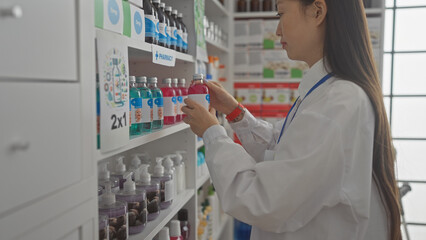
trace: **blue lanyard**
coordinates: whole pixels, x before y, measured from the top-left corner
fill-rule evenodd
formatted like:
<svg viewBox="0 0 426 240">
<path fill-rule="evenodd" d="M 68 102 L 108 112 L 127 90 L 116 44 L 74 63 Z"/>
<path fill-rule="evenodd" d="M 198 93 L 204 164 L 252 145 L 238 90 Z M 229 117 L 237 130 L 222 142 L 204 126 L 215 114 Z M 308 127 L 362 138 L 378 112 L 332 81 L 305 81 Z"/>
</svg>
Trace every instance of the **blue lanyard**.
<svg viewBox="0 0 426 240">
<path fill-rule="evenodd" d="M 335 74 L 332 73 L 330 73 L 325 76 L 312 87 L 305 96 L 303 100 L 302 99 L 299 105 L 300 106 L 304 99 L 305 99 L 317 88 L 325 82 Z M 282 128 L 279 138 L 277 143 L 279 143 L 282 136 L 284 132 L 285 127 L 288 119 L 288 117 L 286 117 L 285 121 Z M 290 116 L 290 114 L 295 106 L 300 96 L 299 96 L 294 103 L 291 108 L 287 115 L 288 116 Z M 292 122 L 298 110 L 298 106 L 296 110 L 296 111 L 291 120 Z"/>
</svg>

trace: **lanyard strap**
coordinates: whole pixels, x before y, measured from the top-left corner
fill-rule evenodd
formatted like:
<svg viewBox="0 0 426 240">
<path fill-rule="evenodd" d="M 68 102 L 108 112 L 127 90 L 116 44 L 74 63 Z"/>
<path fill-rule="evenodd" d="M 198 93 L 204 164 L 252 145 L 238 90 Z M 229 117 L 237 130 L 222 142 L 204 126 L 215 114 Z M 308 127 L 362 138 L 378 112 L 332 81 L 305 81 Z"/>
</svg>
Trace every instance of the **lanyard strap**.
<svg viewBox="0 0 426 240">
<path fill-rule="evenodd" d="M 299 107 L 303 101 L 305 99 L 316 89 L 330 78 L 335 74 L 332 73 L 330 73 L 325 76 L 312 87 L 301 101 L 295 111 L 296 111 L 291 120 L 292 122 L 297 112 Z M 282 128 L 280 134 L 279 138 L 277 143 L 279 143 L 284 132 L 285 127 L 288 119 L 288 117 L 297 103 L 300 97 L 301 96 L 299 96 L 294 103 L 288 113 Z"/>
</svg>

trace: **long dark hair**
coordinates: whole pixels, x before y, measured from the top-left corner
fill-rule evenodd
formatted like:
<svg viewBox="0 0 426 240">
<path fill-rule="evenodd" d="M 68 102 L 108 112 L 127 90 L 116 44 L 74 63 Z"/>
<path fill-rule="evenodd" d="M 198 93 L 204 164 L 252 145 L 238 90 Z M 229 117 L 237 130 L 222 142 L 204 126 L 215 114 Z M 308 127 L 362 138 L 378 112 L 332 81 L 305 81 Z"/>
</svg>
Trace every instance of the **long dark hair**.
<svg viewBox="0 0 426 240">
<path fill-rule="evenodd" d="M 367 94 L 372 104 L 375 115 L 375 125 L 373 159 L 373 178 L 378 189 L 387 214 L 390 240 L 401 240 L 400 219 L 399 192 L 395 177 L 395 168 L 394 170 L 395 158 L 391 137 L 390 128 L 385 110 L 380 82 L 374 59 L 367 25 L 366 16 L 362 0 L 325 0 L 327 6 L 325 43 L 324 44 L 324 55 L 332 71 L 337 77 L 351 81 L 361 87 Z M 310 5 L 316 0 L 300 0 L 304 8 Z"/>
</svg>

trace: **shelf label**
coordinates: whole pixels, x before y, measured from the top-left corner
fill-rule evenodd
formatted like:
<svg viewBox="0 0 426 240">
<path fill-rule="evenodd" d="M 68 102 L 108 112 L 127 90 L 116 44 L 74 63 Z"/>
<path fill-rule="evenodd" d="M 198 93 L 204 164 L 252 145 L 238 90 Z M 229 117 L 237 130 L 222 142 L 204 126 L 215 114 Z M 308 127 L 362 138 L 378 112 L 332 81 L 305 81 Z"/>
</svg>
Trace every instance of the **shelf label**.
<svg viewBox="0 0 426 240">
<path fill-rule="evenodd" d="M 128 54 L 125 39 L 115 34 L 103 31 L 97 31 L 97 51 L 99 75 L 100 111 L 100 148 L 101 152 L 106 152 L 126 145 L 129 141 L 129 123 L 130 118 L 129 111 L 130 110 L 129 93 L 128 60 Z"/>
<path fill-rule="evenodd" d="M 153 63 L 159 64 L 161 65 L 173 67 L 175 66 L 176 56 L 176 52 L 173 50 L 166 48 L 153 44 L 152 45 L 152 57 Z"/>
</svg>

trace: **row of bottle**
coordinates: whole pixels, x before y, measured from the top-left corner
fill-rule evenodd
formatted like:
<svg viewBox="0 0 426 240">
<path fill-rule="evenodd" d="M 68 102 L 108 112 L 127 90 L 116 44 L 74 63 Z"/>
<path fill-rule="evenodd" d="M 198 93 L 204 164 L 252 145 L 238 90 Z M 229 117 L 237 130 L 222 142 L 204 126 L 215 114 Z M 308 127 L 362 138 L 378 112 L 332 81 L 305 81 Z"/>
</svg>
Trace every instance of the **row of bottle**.
<svg viewBox="0 0 426 240">
<path fill-rule="evenodd" d="M 213 232 L 217 231 L 219 224 L 219 220 L 221 219 L 220 212 L 220 208 L 217 196 L 214 189 L 213 185 L 209 185 L 207 189 L 206 196 L 204 197 L 204 193 L 203 188 L 200 188 L 197 193 L 197 197 L 199 204 L 197 208 L 197 217 L 196 221 L 197 233 L 197 240 L 211 240 L 213 237 Z"/>
<path fill-rule="evenodd" d="M 184 103 L 184 99 L 188 97 L 196 101 L 208 109 L 209 107 L 210 98 L 207 86 L 204 83 L 204 74 L 195 74 L 189 88 L 185 88 L 186 79 L 168 78 L 163 79 L 161 89 L 157 85 L 157 77 L 138 77 L 130 76 L 130 136 L 139 135 L 145 132 L 149 132 L 153 129 L 159 129 L 163 127 L 163 124 L 168 125 L 181 121 L 185 116 L 182 110 Z"/>
<path fill-rule="evenodd" d="M 108 163 L 101 163 L 98 173 L 99 214 L 108 216 L 109 221 L 110 239 L 127 239 L 128 234 L 136 234 L 143 231 L 148 221 L 151 221 L 157 218 L 162 210 L 169 208 L 172 203 L 175 196 L 186 189 L 186 172 L 183 160 L 184 151 L 177 151 L 176 154 L 172 154 L 168 155 L 163 158 L 159 157 L 156 158 L 156 165 L 153 169 L 153 175 L 148 172 L 150 164 L 142 164 L 141 157 L 144 163 L 150 163 L 149 155 L 145 153 L 134 154 L 128 168 L 123 162 L 125 156 L 120 156 L 116 159 L 116 163 L 112 173 L 109 172 L 107 167 Z"/>
<path fill-rule="evenodd" d="M 145 41 L 149 43 L 155 44 L 184 53 L 188 53 L 188 32 L 186 27 L 182 20 L 183 14 L 178 12 L 170 6 L 167 6 L 159 0 L 143 0 L 143 6 L 145 17 Z"/>
<path fill-rule="evenodd" d="M 199 178 L 208 174 L 208 170 L 207 165 L 205 161 L 205 148 L 204 146 L 200 148 L 197 153 L 197 164 L 196 173 L 196 177 Z"/>
<path fill-rule="evenodd" d="M 188 240 L 190 237 L 191 226 L 188 220 L 188 210 L 186 209 L 180 209 L 177 215 L 177 220 L 175 219 L 170 221 L 169 226 L 166 226 L 162 228 L 158 234 L 154 239 L 159 240 Z"/>
</svg>

